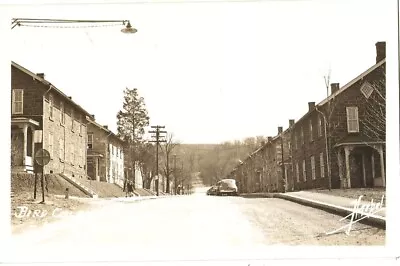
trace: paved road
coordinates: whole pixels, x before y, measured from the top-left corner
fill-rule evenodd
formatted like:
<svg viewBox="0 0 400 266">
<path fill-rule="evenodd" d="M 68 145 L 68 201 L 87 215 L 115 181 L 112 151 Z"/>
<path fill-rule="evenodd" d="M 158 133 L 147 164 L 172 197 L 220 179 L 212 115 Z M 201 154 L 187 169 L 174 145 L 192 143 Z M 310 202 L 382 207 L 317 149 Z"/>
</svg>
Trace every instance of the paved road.
<svg viewBox="0 0 400 266">
<path fill-rule="evenodd" d="M 141 201 L 111 200 L 93 200 L 93 209 L 31 231 L 25 232 L 14 236 L 12 248 L 16 248 L 24 255 L 20 257 L 21 261 L 43 260 L 66 261 L 104 260 L 114 259 L 123 260 L 173 259 L 196 258 L 236 258 L 257 254 L 268 246 L 299 245 L 384 245 L 385 231 L 356 223 L 349 237 L 342 232 L 331 235 L 325 235 L 330 231 L 347 224 L 338 220 L 342 217 L 280 199 L 206 196 L 203 189 L 192 195 Z"/>
</svg>

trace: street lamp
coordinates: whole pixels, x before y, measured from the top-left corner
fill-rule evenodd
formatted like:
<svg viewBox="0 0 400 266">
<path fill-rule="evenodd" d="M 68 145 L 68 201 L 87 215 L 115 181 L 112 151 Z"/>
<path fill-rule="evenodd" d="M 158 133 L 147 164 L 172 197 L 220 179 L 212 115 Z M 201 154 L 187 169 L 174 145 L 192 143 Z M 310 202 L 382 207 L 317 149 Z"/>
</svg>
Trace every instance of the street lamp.
<svg viewBox="0 0 400 266">
<path fill-rule="evenodd" d="M 45 27 L 67 28 L 71 28 L 71 26 L 59 26 L 61 25 L 55 26 L 43 26 L 43 24 L 80 24 L 84 23 L 88 24 L 107 23 L 118 23 L 126 26 L 120 31 L 127 34 L 132 34 L 137 32 L 137 29 L 132 27 L 129 20 L 77 20 L 55 19 L 42 19 L 20 18 L 12 18 L 11 29 L 13 29 L 17 26 Z M 82 26 L 85 27 L 96 27 L 94 26 Z"/>
</svg>

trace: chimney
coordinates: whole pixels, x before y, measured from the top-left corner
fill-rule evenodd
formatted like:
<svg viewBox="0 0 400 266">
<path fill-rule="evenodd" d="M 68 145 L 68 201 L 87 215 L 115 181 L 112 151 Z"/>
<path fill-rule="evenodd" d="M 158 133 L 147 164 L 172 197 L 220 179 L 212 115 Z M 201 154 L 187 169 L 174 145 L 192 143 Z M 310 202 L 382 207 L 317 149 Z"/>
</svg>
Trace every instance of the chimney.
<svg viewBox="0 0 400 266">
<path fill-rule="evenodd" d="M 315 107 L 315 102 L 308 102 L 309 110 L 309 112 L 313 111 Z"/>
<path fill-rule="evenodd" d="M 72 100 L 72 97 L 70 96 L 67 97 L 71 100 Z"/>
<path fill-rule="evenodd" d="M 37 73 L 36 75 L 43 79 L 45 78 L 45 74 L 43 73 Z"/>
<path fill-rule="evenodd" d="M 268 142 L 271 142 L 272 141 L 272 137 L 268 136 Z"/>
<path fill-rule="evenodd" d="M 94 118 L 92 119 L 95 119 L 95 115 L 93 114 L 90 115 Z"/>
<path fill-rule="evenodd" d="M 104 125 L 102 126 L 106 129 L 108 129 L 108 125 Z"/>
<path fill-rule="evenodd" d="M 289 127 L 292 127 L 294 125 L 295 121 L 294 119 L 289 119 Z"/>
<path fill-rule="evenodd" d="M 339 83 L 331 83 L 331 95 L 338 91 L 339 89 Z"/>
<path fill-rule="evenodd" d="M 281 134 L 283 131 L 283 127 L 279 126 L 281 127 L 278 127 L 278 134 Z"/>
<path fill-rule="evenodd" d="M 378 42 L 375 44 L 376 48 L 376 63 L 378 63 L 384 59 L 386 58 L 386 42 Z"/>
</svg>

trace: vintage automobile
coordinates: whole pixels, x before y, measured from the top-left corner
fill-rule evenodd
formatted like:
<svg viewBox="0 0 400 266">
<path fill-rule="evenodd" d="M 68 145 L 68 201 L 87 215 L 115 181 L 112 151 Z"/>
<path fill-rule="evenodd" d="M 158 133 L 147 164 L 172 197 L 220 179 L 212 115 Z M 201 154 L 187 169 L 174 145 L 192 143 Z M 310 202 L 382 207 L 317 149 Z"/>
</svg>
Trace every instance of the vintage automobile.
<svg viewBox="0 0 400 266">
<path fill-rule="evenodd" d="M 217 186 L 212 186 L 211 188 L 207 190 L 207 195 L 217 195 Z"/>
<path fill-rule="evenodd" d="M 222 179 L 224 180 L 220 180 L 217 184 L 217 195 L 232 195 L 237 196 L 238 194 L 238 188 L 236 184 L 236 180 L 234 179 Z"/>
</svg>

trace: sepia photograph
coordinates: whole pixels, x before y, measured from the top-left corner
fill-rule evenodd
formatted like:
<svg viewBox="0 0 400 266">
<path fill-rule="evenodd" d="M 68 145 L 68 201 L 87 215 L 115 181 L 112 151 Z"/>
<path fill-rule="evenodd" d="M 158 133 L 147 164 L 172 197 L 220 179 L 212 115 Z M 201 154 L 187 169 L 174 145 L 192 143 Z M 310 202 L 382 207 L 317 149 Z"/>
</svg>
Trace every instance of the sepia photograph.
<svg viewBox="0 0 400 266">
<path fill-rule="evenodd" d="M 1 263 L 103 263 L 172 264 L 265 265 L 285 259 L 366 259 L 383 258 L 394 262 L 400 257 L 397 228 L 399 162 L 399 30 L 398 1 L 360 0 L 214 0 L 134 0 L 38 1 L 6 1 L 0 5 L 1 29 L 4 45 L 1 56 L 3 125 L 3 174 L 1 215 L 5 220 L 1 230 L 7 251 L 0 258 Z"/>
</svg>

